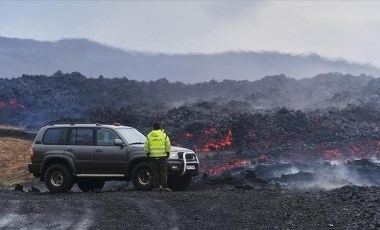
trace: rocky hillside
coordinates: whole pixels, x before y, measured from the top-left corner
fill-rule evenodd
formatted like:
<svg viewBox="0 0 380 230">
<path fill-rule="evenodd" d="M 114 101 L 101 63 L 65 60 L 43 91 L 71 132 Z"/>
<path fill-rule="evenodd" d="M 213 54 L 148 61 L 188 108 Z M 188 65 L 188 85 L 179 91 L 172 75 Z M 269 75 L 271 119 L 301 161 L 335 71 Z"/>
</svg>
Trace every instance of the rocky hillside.
<svg viewBox="0 0 380 230">
<path fill-rule="evenodd" d="M 101 75 L 112 78 L 125 76 L 131 79 L 140 80 L 154 80 L 165 77 L 170 81 L 183 81 L 190 83 L 208 81 L 212 79 L 221 80 L 225 79 L 246 80 L 255 81 L 265 76 L 283 74 L 296 79 L 308 78 L 320 73 L 335 72 L 349 73 L 356 75 L 364 74 L 376 76 L 380 76 L 380 69 L 373 66 L 348 62 L 344 60 L 330 60 L 314 54 L 306 55 L 295 55 L 272 52 L 229 52 L 213 54 L 178 54 L 146 53 L 134 51 L 128 51 L 115 48 L 84 39 L 67 39 L 54 42 L 44 42 L 33 40 L 0 37 L 0 78 L 11 77 L 18 77 L 24 74 L 39 74 L 50 75 L 59 69 L 65 72 L 72 72 L 77 71 L 89 77 L 97 77 Z"/>
<path fill-rule="evenodd" d="M 107 108 L 115 110 L 126 110 L 131 111 L 123 117 L 142 112 L 148 114 L 154 110 L 154 114 L 166 113 L 172 109 L 182 106 L 195 107 L 205 113 L 214 111 L 220 115 L 233 113 L 237 111 L 251 113 L 261 113 L 267 110 L 283 108 L 306 111 L 333 107 L 341 109 L 350 106 L 369 106 L 375 109 L 379 108 L 380 80 L 364 75 L 358 76 L 346 75 L 335 73 L 318 75 L 310 79 L 296 80 L 283 75 L 269 76 L 257 81 L 239 81 L 229 80 L 190 84 L 186 84 L 179 82 L 169 82 L 166 78 L 148 82 L 131 80 L 126 78 L 107 79 L 103 78 L 88 78 L 77 72 L 65 74 L 59 71 L 52 76 L 34 75 L 24 75 L 18 78 L 8 79 L 0 79 L 0 124 L 9 124 L 32 128 L 39 127 L 44 123 L 64 118 L 85 118 L 97 111 L 101 111 Z M 107 119 L 110 115 L 105 114 L 101 120 Z"/>
<path fill-rule="evenodd" d="M 147 82 L 142 82 L 126 79 L 87 78 L 79 73 L 65 74 L 58 72 L 52 76 L 42 76 L 24 75 L 19 78 L 0 80 L 0 122 L 37 130 L 45 123 L 56 121 L 82 121 L 106 123 L 118 122 L 135 127 L 146 134 L 154 121 L 160 121 L 172 138 L 174 144 L 188 147 L 200 152 L 234 150 L 240 159 L 262 159 L 325 160 L 343 160 L 379 157 L 380 147 L 379 143 L 380 106 L 379 102 L 380 88 L 380 80 L 366 76 L 343 75 L 335 73 L 316 76 L 310 79 L 294 80 L 283 75 L 267 77 L 258 81 L 213 81 L 194 84 L 172 83 L 164 79 Z"/>
</svg>

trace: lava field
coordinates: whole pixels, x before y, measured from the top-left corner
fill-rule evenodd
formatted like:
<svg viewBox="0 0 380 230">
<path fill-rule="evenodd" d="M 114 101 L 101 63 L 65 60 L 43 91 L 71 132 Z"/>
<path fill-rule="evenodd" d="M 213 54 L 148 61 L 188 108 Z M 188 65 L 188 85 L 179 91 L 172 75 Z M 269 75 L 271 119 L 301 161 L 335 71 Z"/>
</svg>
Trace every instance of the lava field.
<svg viewBox="0 0 380 230">
<path fill-rule="evenodd" d="M 335 73 L 322 74 L 310 79 L 295 80 L 282 75 L 266 77 L 256 82 L 240 81 L 207 82 L 194 84 L 171 83 L 164 79 L 148 82 L 139 82 L 126 79 L 97 79 L 87 78 L 79 73 L 65 74 L 58 72 L 52 76 L 34 76 L 24 75 L 19 78 L 0 80 L 0 124 L 18 126 L 36 131 L 44 123 L 60 121 L 84 121 L 108 124 L 116 122 L 136 128 L 146 135 L 149 131 L 153 122 L 159 121 L 169 135 L 173 145 L 186 147 L 205 154 L 200 166 L 201 176 L 196 180 L 201 184 L 223 184 L 225 180 L 238 187 L 308 187 L 319 186 L 328 188 L 346 185 L 379 185 L 378 177 L 380 154 L 380 80 L 369 76 L 354 76 Z M 152 91 L 157 92 L 152 101 Z"/>
</svg>

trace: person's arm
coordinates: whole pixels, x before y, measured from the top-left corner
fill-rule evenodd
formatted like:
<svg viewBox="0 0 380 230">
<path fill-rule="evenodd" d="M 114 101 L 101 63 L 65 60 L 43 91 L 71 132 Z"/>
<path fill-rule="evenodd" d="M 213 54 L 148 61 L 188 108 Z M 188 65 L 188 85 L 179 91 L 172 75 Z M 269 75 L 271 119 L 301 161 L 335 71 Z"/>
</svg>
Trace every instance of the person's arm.
<svg viewBox="0 0 380 230">
<path fill-rule="evenodd" d="M 168 157 L 169 157 L 171 150 L 171 145 L 170 140 L 168 136 L 169 135 L 166 135 L 165 142 L 165 148 L 167 156 Z"/>
<path fill-rule="evenodd" d="M 149 144 L 148 135 L 145 141 L 144 147 L 144 151 L 148 158 L 149 156 L 150 158 L 150 151 Z"/>
</svg>

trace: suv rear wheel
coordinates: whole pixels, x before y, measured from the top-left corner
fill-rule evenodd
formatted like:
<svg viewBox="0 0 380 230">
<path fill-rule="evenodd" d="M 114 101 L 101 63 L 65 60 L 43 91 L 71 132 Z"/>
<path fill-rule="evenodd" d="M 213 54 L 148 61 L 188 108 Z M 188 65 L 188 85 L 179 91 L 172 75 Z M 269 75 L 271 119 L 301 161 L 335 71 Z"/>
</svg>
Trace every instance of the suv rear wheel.
<svg viewBox="0 0 380 230">
<path fill-rule="evenodd" d="M 64 165 L 60 164 L 54 164 L 50 166 L 49 166 L 45 174 L 45 184 L 49 191 L 53 193 L 57 193 L 68 192 L 73 186 L 73 178 L 70 171 Z"/>
<path fill-rule="evenodd" d="M 86 192 L 94 191 L 96 190 L 100 191 L 104 186 L 105 185 L 105 181 L 98 181 L 94 180 L 96 181 L 83 181 L 77 182 L 77 184 L 81 191 Z"/>
<path fill-rule="evenodd" d="M 139 190 L 144 191 L 152 190 L 153 186 L 153 180 L 151 167 L 149 163 L 147 162 L 143 162 L 139 164 L 138 164 L 133 171 L 132 176 L 132 182 L 135 188 L 135 189 Z"/>
</svg>

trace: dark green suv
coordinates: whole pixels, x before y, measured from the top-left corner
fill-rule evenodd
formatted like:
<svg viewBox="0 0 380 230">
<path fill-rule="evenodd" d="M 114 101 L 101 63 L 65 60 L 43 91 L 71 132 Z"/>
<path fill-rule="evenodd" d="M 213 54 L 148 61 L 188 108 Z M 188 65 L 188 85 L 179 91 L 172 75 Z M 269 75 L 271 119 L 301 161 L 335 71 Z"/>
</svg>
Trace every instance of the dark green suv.
<svg viewBox="0 0 380 230">
<path fill-rule="evenodd" d="M 78 186 L 84 192 L 102 189 L 106 181 L 113 180 L 119 180 L 132 181 L 134 186 L 138 190 L 152 190 L 152 173 L 149 161 L 143 150 L 146 137 L 134 128 L 126 126 L 121 126 L 117 124 L 111 125 L 74 123 L 58 124 L 56 123 L 43 126 L 38 133 L 34 141 L 31 152 L 31 161 L 28 165 L 29 172 L 44 182 L 50 192 L 68 192 L 76 182 Z M 168 184 L 171 189 L 176 190 L 186 190 L 190 185 L 192 181 L 192 177 L 198 174 L 199 161 L 196 155 L 192 150 L 172 146 L 172 151 L 168 160 Z"/>
</svg>

